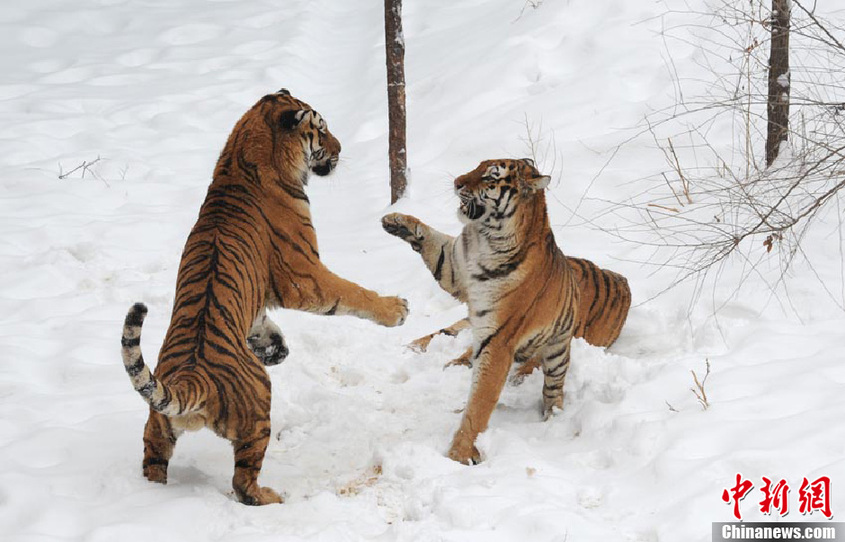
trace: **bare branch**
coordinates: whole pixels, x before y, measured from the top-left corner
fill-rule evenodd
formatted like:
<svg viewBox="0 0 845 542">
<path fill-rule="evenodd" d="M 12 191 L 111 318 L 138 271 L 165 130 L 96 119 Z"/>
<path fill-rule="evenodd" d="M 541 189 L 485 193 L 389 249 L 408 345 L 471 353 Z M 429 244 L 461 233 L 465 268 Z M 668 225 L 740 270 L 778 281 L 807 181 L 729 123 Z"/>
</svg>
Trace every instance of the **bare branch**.
<svg viewBox="0 0 845 542">
<path fill-rule="evenodd" d="M 695 387 L 690 389 L 696 397 L 703 410 L 707 410 L 710 406 L 709 403 L 704 385 L 710 373 L 710 367 L 709 358 L 706 361 L 706 372 L 703 379 L 699 380 L 694 370 L 690 371 L 693 377 Z"/>
</svg>

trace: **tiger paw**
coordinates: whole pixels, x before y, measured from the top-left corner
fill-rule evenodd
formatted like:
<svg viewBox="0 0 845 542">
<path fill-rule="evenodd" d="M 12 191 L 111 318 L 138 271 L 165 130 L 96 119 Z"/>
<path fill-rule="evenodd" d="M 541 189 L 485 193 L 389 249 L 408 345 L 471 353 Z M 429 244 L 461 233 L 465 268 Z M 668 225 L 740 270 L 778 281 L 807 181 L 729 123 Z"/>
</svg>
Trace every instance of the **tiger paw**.
<svg viewBox="0 0 845 542">
<path fill-rule="evenodd" d="M 471 442 L 462 439 L 462 440 L 453 442 L 453 443 L 448 453 L 448 458 L 465 465 L 476 465 L 481 463 L 481 454 L 475 445 Z"/>
<path fill-rule="evenodd" d="M 397 297 L 382 297 L 380 300 L 382 307 L 380 311 L 376 315 L 375 321 L 381 325 L 388 327 L 393 327 L 403 325 L 409 313 L 408 303 L 405 299 Z"/>
<path fill-rule="evenodd" d="M 406 346 L 411 350 L 417 353 L 422 353 L 426 352 L 428 347 L 430 343 L 437 334 L 432 334 L 420 338 L 413 341 Z"/>
<path fill-rule="evenodd" d="M 423 224 L 415 217 L 398 213 L 392 213 L 382 217 L 382 225 L 384 230 L 388 233 L 398 237 L 409 243 L 414 251 L 420 252 L 422 246 L 422 242 L 425 238 L 423 231 Z"/>
<path fill-rule="evenodd" d="M 261 334 L 257 334 L 247 337 L 247 343 L 250 349 L 266 367 L 276 365 L 285 360 L 289 353 L 289 350 L 281 333 L 272 332 L 265 335 Z"/>
<path fill-rule="evenodd" d="M 445 369 L 454 366 L 461 366 L 469 368 L 473 367 L 471 359 L 472 353 L 472 349 L 470 348 L 457 358 L 454 359 L 444 365 L 443 369 Z"/>
<path fill-rule="evenodd" d="M 167 484 L 167 465 L 166 462 L 163 464 L 159 464 L 143 465 L 143 475 L 151 482 Z"/>
<path fill-rule="evenodd" d="M 527 377 L 540 367 L 539 362 L 535 359 L 531 359 L 531 360 L 521 363 L 509 378 L 509 383 L 514 386 L 521 385 Z"/>
<path fill-rule="evenodd" d="M 547 421 L 562 410 L 563 406 L 563 399 L 562 394 L 561 396 L 551 400 L 547 400 L 544 395 L 543 421 Z"/>
<path fill-rule="evenodd" d="M 284 500 L 277 492 L 270 488 L 266 487 L 258 487 L 257 490 L 250 493 L 240 492 L 236 489 L 236 493 L 240 502 L 247 505 L 256 506 L 261 506 L 271 504 L 279 504 L 284 503 Z"/>
</svg>

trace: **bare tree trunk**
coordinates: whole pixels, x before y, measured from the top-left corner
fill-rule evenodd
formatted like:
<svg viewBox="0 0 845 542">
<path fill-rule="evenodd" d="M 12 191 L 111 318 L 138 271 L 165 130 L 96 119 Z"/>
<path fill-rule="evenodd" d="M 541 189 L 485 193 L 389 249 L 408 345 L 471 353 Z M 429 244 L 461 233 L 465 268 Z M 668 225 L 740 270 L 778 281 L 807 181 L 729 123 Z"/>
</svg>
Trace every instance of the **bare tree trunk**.
<svg viewBox="0 0 845 542">
<path fill-rule="evenodd" d="M 404 41 L 401 18 L 402 0 L 385 0 L 385 36 L 389 123 L 389 155 L 390 171 L 391 203 L 394 203 L 403 196 L 407 185 L 406 124 L 404 61 Z"/>
<path fill-rule="evenodd" d="M 767 106 L 768 118 L 766 148 L 766 165 L 770 166 L 778 155 L 780 144 L 788 139 L 789 95 L 790 91 L 789 48 L 790 0 L 772 0 L 771 31 L 771 42 L 768 79 L 768 97 Z"/>
</svg>

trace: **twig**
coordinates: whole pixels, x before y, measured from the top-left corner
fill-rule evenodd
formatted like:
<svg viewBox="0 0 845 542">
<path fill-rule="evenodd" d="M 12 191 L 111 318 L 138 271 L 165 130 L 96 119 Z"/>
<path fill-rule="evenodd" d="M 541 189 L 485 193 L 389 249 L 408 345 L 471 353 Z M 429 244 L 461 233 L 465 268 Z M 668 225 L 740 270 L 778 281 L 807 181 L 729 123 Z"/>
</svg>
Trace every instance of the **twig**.
<svg viewBox="0 0 845 542">
<path fill-rule="evenodd" d="M 62 173 L 61 168 L 61 164 L 59 164 L 59 173 L 58 178 L 63 180 L 73 173 L 81 169 L 82 169 L 82 173 L 81 178 L 84 178 L 85 174 L 89 169 L 93 165 L 97 163 L 101 160 L 101 156 L 97 156 L 97 158 L 90 162 L 84 161 L 78 166 L 74 168 L 66 173 Z"/>
<path fill-rule="evenodd" d="M 661 172 L 661 175 L 664 180 L 675 198 L 679 205 L 679 206 L 683 207 L 684 205 L 682 201 L 680 199 L 677 193 L 672 186 L 668 179 L 668 178 L 664 172 Z"/>
<path fill-rule="evenodd" d="M 690 371 L 693 377 L 695 388 L 689 388 L 693 392 L 704 411 L 710 407 L 704 386 L 710 373 L 710 367 L 709 358 L 706 361 L 706 372 L 703 379 L 700 382 L 694 370 Z"/>
<path fill-rule="evenodd" d="M 677 213 L 679 213 L 679 210 L 675 208 L 665 206 L 658 204 L 652 203 L 648 203 L 647 206 L 652 207 L 658 208 L 672 212 Z"/>
<path fill-rule="evenodd" d="M 514 23 L 520 20 L 524 14 L 524 13 L 529 6 L 533 9 L 537 9 L 539 7 L 543 4 L 544 0 L 526 0 L 517 18 L 512 22 Z"/>
<path fill-rule="evenodd" d="M 670 151 L 674 159 L 674 164 L 678 175 L 681 181 L 684 195 L 686 196 L 687 202 L 688 204 L 692 204 L 693 202 L 690 196 L 690 190 L 689 183 L 681 167 L 680 162 L 674 148 L 671 138 L 668 138 L 668 143 Z"/>
</svg>

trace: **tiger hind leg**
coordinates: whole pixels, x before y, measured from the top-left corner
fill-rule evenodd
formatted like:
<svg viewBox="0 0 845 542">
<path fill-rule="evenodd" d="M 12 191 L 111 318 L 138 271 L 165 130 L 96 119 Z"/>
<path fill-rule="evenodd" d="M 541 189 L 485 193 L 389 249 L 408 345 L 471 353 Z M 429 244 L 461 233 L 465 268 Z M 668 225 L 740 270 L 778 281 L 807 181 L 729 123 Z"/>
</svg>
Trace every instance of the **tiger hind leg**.
<svg viewBox="0 0 845 542">
<path fill-rule="evenodd" d="M 270 422 L 269 416 L 251 425 L 253 429 L 251 433 L 233 441 L 235 465 L 233 480 L 233 487 L 238 500 L 244 504 L 251 505 L 263 505 L 283 502 L 282 497 L 273 489 L 266 487 L 261 487 L 258 483 L 258 478 L 270 438 Z"/>
<path fill-rule="evenodd" d="M 532 357 L 526 361 L 519 363 L 509 378 L 509 384 L 516 386 L 521 385 L 525 379 L 534 372 L 537 368 L 541 367 L 541 361 L 536 357 Z"/>
<path fill-rule="evenodd" d="M 143 474 L 149 481 L 167 484 L 167 473 L 169 461 L 172 456 L 176 441 L 181 432 L 175 431 L 167 417 L 160 413 L 151 410 L 145 428 L 143 440 L 144 444 Z"/>
<path fill-rule="evenodd" d="M 570 362 L 570 346 L 571 338 L 567 335 L 563 341 L 549 346 L 541 361 L 544 374 L 543 399 L 543 408 L 544 420 L 548 420 L 554 413 L 554 409 L 562 409 L 564 394 L 563 389 Z"/>
<path fill-rule="evenodd" d="M 444 365 L 443 369 L 454 366 L 462 366 L 472 368 L 472 356 L 473 350 L 471 346 L 460 356 L 452 360 Z"/>
<path fill-rule="evenodd" d="M 267 317 L 265 308 L 262 308 L 252 325 L 247 337 L 247 343 L 250 349 L 266 367 L 278 364 L 285 360 L 289 353 L 284 337 L 278 326 Z"/>
<path fill-rule="evenodd" d="M 451 337 L 457 336 L 461 331 L 470 327 L 470 323 L 468 318 L 464 318 L 447 327 L 443 328 L 438 331 L 415 340 L 411 342 L 408 346 L 410 349 L 416 352 L 425 352 L 427 349 L 431 341 L 437 336 L 442 334 Z"/>
</svg>

